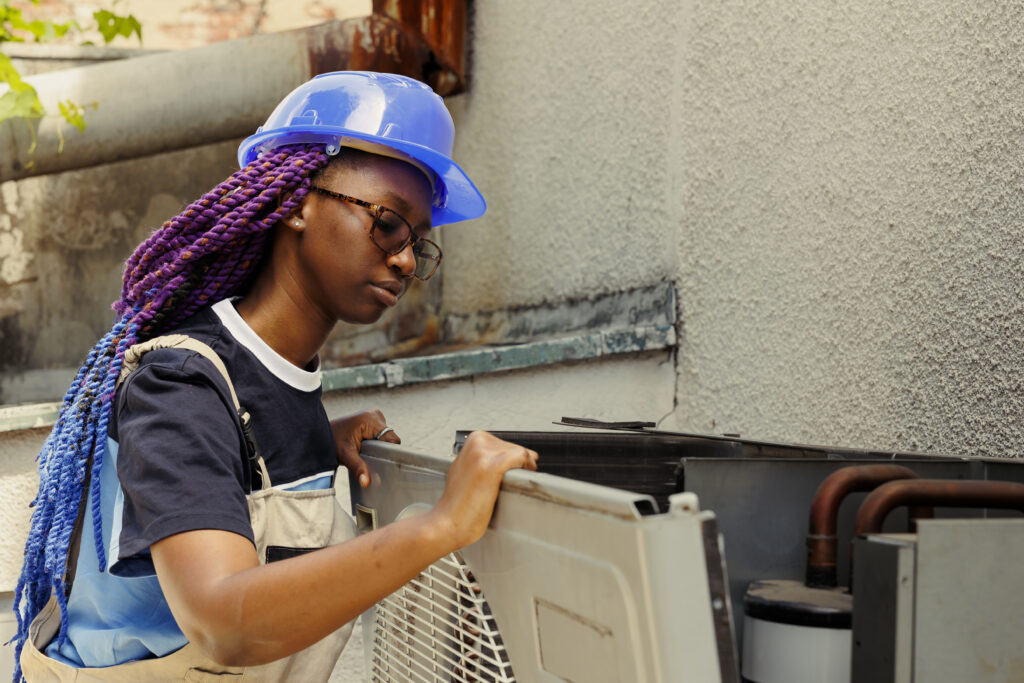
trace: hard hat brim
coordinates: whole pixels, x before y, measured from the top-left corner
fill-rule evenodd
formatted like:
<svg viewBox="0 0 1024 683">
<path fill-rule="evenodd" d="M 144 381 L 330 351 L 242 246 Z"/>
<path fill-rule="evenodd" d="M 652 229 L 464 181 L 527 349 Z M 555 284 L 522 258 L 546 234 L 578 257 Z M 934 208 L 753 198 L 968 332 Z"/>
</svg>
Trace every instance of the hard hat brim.
<svg viewBox="0 0 1024 683">
<path fill-rule="evenodd" d="M 247 138 L 239 147 L 238 156 L 239 165 L 244 168 L 261 154 L 284 145 L 307 143 L 344 146 L 344 138 L 353 138 L 390 148 L 409 156 L 425 165 L 436 174 L 441 187 L 436 189 L 435 195 L 439 200 L 432 209 L 432 226 L 438 226 L 478 218 L 486 212 L 486 203 L 482 195 L 468 176 L 456 163 L 441 153 L 419 144 L 362 133 L 348 129 L 318 125 L 292 127 L 285 133 L 273 130 L 257 133 Z"/>
</svg>

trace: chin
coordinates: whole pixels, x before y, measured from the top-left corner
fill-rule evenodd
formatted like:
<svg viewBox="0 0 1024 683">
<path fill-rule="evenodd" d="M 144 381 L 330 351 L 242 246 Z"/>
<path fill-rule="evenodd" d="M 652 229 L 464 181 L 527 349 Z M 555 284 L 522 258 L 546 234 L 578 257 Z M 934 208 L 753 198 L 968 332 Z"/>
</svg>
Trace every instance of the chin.
<svg viewBox="0 0 1024 683">
<path fill-rule="evenodd" d="M 369 325 L 377 322 L 383 315 L 387 308 L 374 308 L 366 311 L 348 311 L 337 314 L 337 319 L 342 322 L 357 325 Z"/>
</svg>

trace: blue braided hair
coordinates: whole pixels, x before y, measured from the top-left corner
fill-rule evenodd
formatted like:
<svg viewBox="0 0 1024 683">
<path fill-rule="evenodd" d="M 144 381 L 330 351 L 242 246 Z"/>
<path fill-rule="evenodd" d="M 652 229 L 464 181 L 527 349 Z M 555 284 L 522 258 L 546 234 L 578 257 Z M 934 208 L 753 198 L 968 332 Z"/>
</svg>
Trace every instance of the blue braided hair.
<svg viewBox="0 0 1024 683">
<path fill-rule="evenodd" d="M 64 398 L 57 420 L 39 455 L 39 491 L 32 502 L 33 512 L 22 570 L 15 593 L 14 608 L 18 622 L 15 650 L 15 683 L 23 680 L 20 661 L 30 625 L 53 595 L 61 612 L 58 647 L 66 641 L 68 626 L 66 573 L 70 562 L 69 551 L 84 502 L 85 485 L 88 479 L 96 551 L 101 572 L 107 563 L 103 545 L 100 506 L 100 472 L 104 459 L 112 402 L 126 352 L 132 345 L 166 332 L 206 306 L 241 291 L 258 266 L 269 230 L 304 200 L 314 176 L 328 165 L 323 145 L 292 145 L 275 149 L 242 168 L 166 223 L 143 242 L 126 262 L 121 298 L 112 305 L 119 319 L 88 354 Z"/>
</svg>

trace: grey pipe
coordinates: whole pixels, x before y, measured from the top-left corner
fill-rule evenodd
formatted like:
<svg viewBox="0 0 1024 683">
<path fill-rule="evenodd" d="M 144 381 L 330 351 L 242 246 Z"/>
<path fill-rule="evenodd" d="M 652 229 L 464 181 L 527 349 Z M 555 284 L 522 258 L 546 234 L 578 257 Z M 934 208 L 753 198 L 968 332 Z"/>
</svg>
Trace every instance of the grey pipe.
<svg viewBox="0 0 1024 683">
<path fill-rule="evenodd" d="M 396 22 L 377 16 L 368 16 L 296 30 L 219 43 L 200 48 L 155 54 L 43 74 L 29 78 L 49 114 L 39 122 L 36 153 L 30 155 L 31 133 L 25 120 L 9 120 L 0 125 L 0 181 L 87 167 L 246 136 L 254 132 L 281 99 L 296 86 L 320 72 L 349 68 L 374 68 L 419 76 L 430 57 L 429 50 L 413 39 Z M 87 128 L 81 135 L 58 116 L 58 102 L 70 99 L 78 103 L 98 102 L 98 108 L 86 111 Z M 62 125 L 66 142 L 63 153 L 58 153 L 58 127 Z"/>
</svg>

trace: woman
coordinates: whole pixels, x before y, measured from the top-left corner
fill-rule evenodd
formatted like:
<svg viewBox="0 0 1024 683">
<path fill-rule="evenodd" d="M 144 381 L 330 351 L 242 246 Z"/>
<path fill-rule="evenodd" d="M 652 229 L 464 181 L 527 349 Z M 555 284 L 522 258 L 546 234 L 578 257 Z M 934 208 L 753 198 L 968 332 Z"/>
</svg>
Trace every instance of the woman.
<svg viewBox="0 0 1024 683">
<path fill-rule="evenodd" d="M 292 92 L 239 151 L 241 169 L 154 233 L 127 261 L 117 323 L 91 352 L 64 400 L 62 412 L 41 454 L 40 483 L 18 594 L 20 671 L 29 680 L 203 680 L 245 674 L 248 680 L 326 680 L 356 616 L 447 553 L 473 542 L 484 533 L 504 471 L 517 466 L 535 470 L 537 454 L 484 433 L 473 433 L 449 472 L 443 497 L 432 511 L 352 539 L 351 523 L 334 502 L 333 475 L 340 462 L 368 487 L 368 471 L 357 453 L 362 439 L 400 441 L 377 410 L 328 421 L 320 401 L 318 351 L 337 321 L 371 324 L 399 300 L 413 278 L 430 278 L 442 257 L 428 235 L 432 226 L 478 217 L 485 207 L 475 187 L 450 158 L 454 127 L 442 101 L 423 84 L 408 78 L 364 72 L 341 72 L 319 76 Z"/>
</svg>

